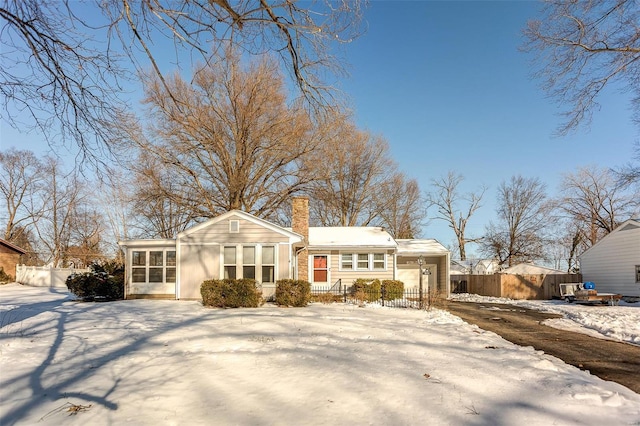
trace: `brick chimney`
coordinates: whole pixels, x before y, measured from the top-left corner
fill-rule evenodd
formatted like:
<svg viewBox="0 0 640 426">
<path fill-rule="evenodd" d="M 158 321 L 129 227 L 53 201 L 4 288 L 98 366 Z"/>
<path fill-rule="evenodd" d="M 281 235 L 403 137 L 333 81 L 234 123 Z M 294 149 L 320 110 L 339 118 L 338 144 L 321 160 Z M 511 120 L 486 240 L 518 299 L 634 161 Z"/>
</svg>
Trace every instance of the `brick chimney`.
<svg viewBox="0 0 640 426">
<path fill-rule="evenodd" d="M 296 279 L 308 280 L 308 251 L 306 247 L 308 245 L 309 231 L 309 198 L 305 196 L 300 196 L 292 198 L 292 230 L 297 233 L 303 236 L 303 241 L 304 249 L 298 251 L 296 270 Z"/>
</svg>

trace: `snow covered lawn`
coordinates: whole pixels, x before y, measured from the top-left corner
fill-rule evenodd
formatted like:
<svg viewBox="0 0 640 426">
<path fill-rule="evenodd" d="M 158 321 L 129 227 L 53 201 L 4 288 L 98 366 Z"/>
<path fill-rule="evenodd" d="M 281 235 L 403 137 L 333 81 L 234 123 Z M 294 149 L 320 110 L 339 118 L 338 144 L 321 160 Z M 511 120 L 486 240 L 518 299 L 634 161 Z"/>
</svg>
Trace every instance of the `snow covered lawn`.
<svg viewBox="0 0 640 426">
<path fill-rule="evenodd" d="M 560 329 L 583 333 L 594 337 L 610 339 L 640 345 L 640 303 L 630 303 L 620 302 L 620 306 L 594 305 L 585 305 L 557 300 L 516 300 L 504 298 L 489 297 L 472 294 L 453 294 L 450 299 L 461 301 L 483 303 L 491 303 L 510 304 L 536 310 L 563 315 L 564 318 L 545 320 L 543 324 Z"/>
<path fill-rule="evenodd" d="M 343 424 L 420 425 L 512 425 L 638 424 L 640 417 L 640 396 L 618 384 L 602 380 L 529 347 L 519 347 L 445 312 L 314 304 L 306 308 L 286 309 L 268 306 L 256 309 L 219 310 L 203 308 L 198 302 L 137 300 L 106 303 L 77 303 L 63 293 L 11 284 L 0 287 L 0 424 L 66 424 L 199 425 L 216 424 L 271 425 Z"/>
</svg>

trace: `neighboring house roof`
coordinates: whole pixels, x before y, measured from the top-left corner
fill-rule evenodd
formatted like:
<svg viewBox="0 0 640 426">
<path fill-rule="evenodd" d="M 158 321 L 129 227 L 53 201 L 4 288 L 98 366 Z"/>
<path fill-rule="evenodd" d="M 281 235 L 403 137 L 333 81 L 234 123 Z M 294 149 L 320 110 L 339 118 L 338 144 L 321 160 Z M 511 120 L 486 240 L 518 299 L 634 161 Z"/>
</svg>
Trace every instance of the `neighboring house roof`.
<svg viewBox="0 0 640 426">
<path fill-rule="evenodd" d="M 396 242 L 387 231 L 380 227 L 309 227 L 309 248 L 315 249 L 330 248 L 349 248 L 353 247 L 368 248 L 395 249 L 397 246 Z"/>
<path fill-rule="evenodd" d="M 626 221 L 621 224 L 610 233 L 605 236 L 595 244 L 586 250 L 582 254 L 577 257 L 582 258 L 585 254 L 589 252 L 600 244 L 604 240 L 621 231 L 635 230 L 640 228 L 640 218 L 633 218 Z"/>
<path fill-rule="evenodd" d="M 412 255 L 417 256 L 422 255 L 445 254 L 450 251 L 446 248 L 435 239 L 396 239 L 398 250 L 398 256 L 410 256 Z"/>
<path fill-rule="evenodd" d="M 551 274 L 566 274 L 567 272 L 545 267 L 531 264 L 521 263 L 504 269 L 501 273 L 505 274 L 522 275 Z"/>
<path fill-rule="evenodd" d="M 10 242 L 0 238 L 0 244 L 1 244 L 12 250 L 21 254 L 26 254 L 26 251 L 15 245 L 11 243 Z"/>
</svg>

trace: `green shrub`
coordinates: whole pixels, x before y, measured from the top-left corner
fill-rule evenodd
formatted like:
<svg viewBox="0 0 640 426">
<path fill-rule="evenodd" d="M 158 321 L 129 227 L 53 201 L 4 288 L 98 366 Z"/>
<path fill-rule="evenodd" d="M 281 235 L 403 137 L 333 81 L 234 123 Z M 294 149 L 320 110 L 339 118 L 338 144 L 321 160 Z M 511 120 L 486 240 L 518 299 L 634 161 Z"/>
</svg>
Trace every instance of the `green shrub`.
<svg viewBox="0 0 640 426">
<path fill-rule="evenodd" d="M 308 281 L 302 280 L 285 279 L 276 281 L 275 303 L 281 306 L 302 307 L 307 306 L 311 298 L 311 285 Z"/>
<path fill-rule="evenodd" d="M 203 305 L 207 306 L 225 308 L 252 307 L 258 307 L 263 304 L 262 293 L 257 281 L 253 279 L 224 279 L 222 280 L 208 280 L 203 282 L 201 286 L 201 293 L 203 301 Z"/>
<path fill-rule="evenodd" d="M 13 281 L 13 277 L 5 272 L 3 268 L 3 267 L 0 266 L 0 283 L 8 283 Z"/>
<path fill-rule="evenodd" d="M 381 284 L 380 280 L 376 279 L 367 279 L 359 278 L 355 280 L 351 289 L 351 294 L 359 300 L 364 301 L 372 302 L 380 299 L 382 294 L 381 291 Z"/>
<path fill-rule="evenodd" d="M 67 278 L 66 283 L 67 287 L 72 294 L 84 300 L 118 300 L 124 298 L 124 265 L 113 261 L 102 264 L 95 263 L 90 266 L 91 271 L 86 273 L 76 274 L 72 274 Z"/>
<path fill-rule="evenodd" d="M 403 298 L 404 294 L 404 284 L 402 281 L 394 280 L 383 280 L 381 283 L 384 290 L 384 299 L 388 300 L 392 300 L 396 299 Z"/>
</svg>

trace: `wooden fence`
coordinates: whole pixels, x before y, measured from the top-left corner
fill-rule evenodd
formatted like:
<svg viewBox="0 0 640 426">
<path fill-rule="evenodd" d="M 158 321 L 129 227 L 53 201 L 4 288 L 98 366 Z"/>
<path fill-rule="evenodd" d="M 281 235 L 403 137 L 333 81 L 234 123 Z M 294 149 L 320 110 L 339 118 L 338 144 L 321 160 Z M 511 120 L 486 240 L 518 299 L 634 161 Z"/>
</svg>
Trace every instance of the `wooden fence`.
<svg viewBox="0 0 640 426">
<path fill-rule="evenodd" d="M 80 273 L 89 272 L 89 269 L 60 268 L 40 267 L 33 266 L 17 265 L 16 268 L 16 282 L 27 285 L 39 287 L 46 287 L 63 289 L 67 290 L 66 283 L 67 277 L 73 273 Z"/>
<path fill-rule="evenodd" d="M 501 297 L 514 299 L 541 300 L 546 300 L 560 297 L 559 284 L 564 283 L 582 282 L 582 276 L 579 274 L 547 274 L 523 275 L 501 274 L 493 274 L 491 275 L 451 275 L 451 288 L 453 293 L 461 293 L 463 292 L 485 296 Z"/>
</svg>

